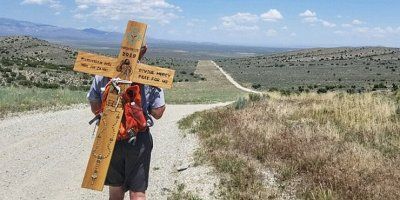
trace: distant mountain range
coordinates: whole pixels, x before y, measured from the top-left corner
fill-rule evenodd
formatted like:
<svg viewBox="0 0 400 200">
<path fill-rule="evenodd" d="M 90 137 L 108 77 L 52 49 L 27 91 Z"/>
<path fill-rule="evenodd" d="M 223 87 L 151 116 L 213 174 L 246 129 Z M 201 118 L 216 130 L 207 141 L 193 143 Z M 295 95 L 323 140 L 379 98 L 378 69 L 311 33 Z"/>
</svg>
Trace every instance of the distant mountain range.
<svg viewBox="0 0 400 200">
<path fill-rule="evenodd" d="M 9 36 L 26 35 L 53 42 L 67 45 L 81 49 L 93 49 L 115 54 L 118 52 L 123 35 L 123 33 L 102 31 L 94 28 L 81 29 L 67 28 L 12 19 L 6 18 L 0 18 L 0 36 Z M 281 48 L 257 47 L 251 47 L 228 45 L 223 45 L 212 43 L 202 43 L 183 41 L 175 41 L 151 38 L 147 38 L 147 42 L 151 46 L 152 52 L 157 52 L 158 55 L 168 55 L 172 52 L 177 53 L 179 57 L 186 55 L 190 57 L 201 54 L 200 58 L 214 56 L 222 57 L 251 56 L 285 51 L 293 49 Z"/>
<path fill-rule="evenodd" d="M 35 37 L 42 39 L 50 40 L 69 41 L 85 41 L 90 40 L 104 42 L 116 42 L 122 38 L 122 34 L 115 32 L 108 32 L 95 29 L 91 28 L 81 30 L 72 28 L 65 28 L 56 26 L 41 24 L 25 21 L 21 21 L 12 19 L 4 18 L 0 18 L 0 36 L 23 35 L 27 35 Z"/>
</svg>

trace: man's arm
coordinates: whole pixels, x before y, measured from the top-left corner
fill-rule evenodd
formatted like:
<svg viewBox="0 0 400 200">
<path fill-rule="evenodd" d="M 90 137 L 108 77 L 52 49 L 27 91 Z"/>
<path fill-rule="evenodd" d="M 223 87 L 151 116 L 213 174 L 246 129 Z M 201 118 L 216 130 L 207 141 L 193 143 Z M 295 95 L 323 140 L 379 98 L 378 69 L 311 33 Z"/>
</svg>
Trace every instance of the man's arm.
<svg viewBox="0 0 400 200">
<path fill-rule="evenodd" d="M 102 99 L 101 94 L 101 87 L 103 87 L 107 84 L 108 80 L 109 79 L 99 76 L 95 76 L 93 80 L 92 84 L 89 91 L 87 95 L 87 98 L 89 102 L 91 109 L 92 113 L 96 115 L 101 108 L 101 103 Z"/>
<path fill-rule="evenodd" d="M 95 101 L 89 101 L 89 105 L 90 103 L 92 113 L 96 115 L 97 113 L 98 115 L 98 113 L 101 108 L 101 102 Z"/>
<path fill-rule="evenodd" d="M 165 104 L 164 106 L 162 106 L 158 108 L 154 108 L 150 110 L 150 114 L 156 119 L 158 120 L 159 119 L 162 117 L 164 112 L 166 108 Z"/>
</svg>

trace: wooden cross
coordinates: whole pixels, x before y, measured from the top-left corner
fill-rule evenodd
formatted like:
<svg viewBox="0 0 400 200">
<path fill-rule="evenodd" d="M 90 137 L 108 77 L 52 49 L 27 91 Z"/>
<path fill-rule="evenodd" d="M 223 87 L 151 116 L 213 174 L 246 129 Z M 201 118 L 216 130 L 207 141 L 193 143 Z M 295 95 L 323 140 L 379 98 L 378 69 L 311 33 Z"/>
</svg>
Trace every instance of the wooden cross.
<svg viewBox="0 0 400 200">
<path fill-rule="evenodd" d="M 90 74 L 113 78 L 118 78 L 138 83 L 145 84 L 162 88 L 171 88 L 175 72 L 174 70 L 146 65 L 147 64 L 138 63 L 138 59 L 147 27 L 146 24 L 133 21 L 129 21 L 124 36 L 118 58 L 115 58 L 83 52 L 78 52 L 74 67 L 74 71 L 82 72 Z M 95 190 L 102 191 L 113 152 L 123 113 L 123 106 L 120 100 L 121 97 L 116 92 L 110 92 L 107 97 L 106 101 L 106 105 L 103 112 L 87 166 L 84 178 L 81 187 Z M 124 84 L 119 86 L 123 92 L 129 85 Z"/>
</svg>

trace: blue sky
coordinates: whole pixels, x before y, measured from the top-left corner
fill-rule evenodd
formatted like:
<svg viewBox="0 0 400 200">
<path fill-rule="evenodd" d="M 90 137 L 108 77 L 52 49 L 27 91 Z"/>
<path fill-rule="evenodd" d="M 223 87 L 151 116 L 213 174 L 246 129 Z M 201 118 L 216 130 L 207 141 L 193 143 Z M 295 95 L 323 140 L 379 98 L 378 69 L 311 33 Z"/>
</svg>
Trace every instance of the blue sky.
<svg viewBox="0 0 400 200">
<path fill-rule="evenodd" d="M 392 0 L 272 0 L 268 1 L 244 0 L 68 0 L 0 0 L 0 17 L 5 17 L 65 27 L 82 28 L 95 28 L 103 30 L 122 32 L 128 19 L 149 23 L 148 35 L 155 38 L 201 42 L 214 42 L 224 44 L 250 45 L 276 47 L 314 47 L 379 45 L 384 46 L 400 47 L 400 1 Z"/>
</svg>

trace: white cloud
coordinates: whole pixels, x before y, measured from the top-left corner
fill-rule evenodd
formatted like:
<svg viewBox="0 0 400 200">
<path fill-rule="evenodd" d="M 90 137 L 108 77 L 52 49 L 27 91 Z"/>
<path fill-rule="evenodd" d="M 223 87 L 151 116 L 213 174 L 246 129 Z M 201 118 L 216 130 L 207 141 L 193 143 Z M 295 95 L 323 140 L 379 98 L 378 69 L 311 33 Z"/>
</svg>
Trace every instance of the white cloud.
<svg viewBox="0 0 400 200">
<path fill-rule="evenodd" d="M 346 34 L 346 32 L 344 31 L 338 30 L 333 32 L 335 33 L 333 34 L 336 34 L 342 36 Z"/>
<path fill-rule="evenodd" d="M 278 34 L 278 32 L 274 29 L 268 29 L 266 32 L 267 36 L 274 37 L 272 36 L 277 36 Z"/>
<path fill-rule="evenodd" d="M 307 10 L 304 12 L 299 14 L 300 17 L 315 17 L 318 15 L 316 13 L 311 11 L 312 10 Z"/>
<path fill-rule="evenodd" d="M 364 22 L 357 19 L 354 19 L 352 22 L 353 25 L 359 25 L 364 24 Z"/>
<path fill-rule="evenodd" d="M 341 26 L 345 28 L 351 28 L 353 26 L 350 24 L 342 24 Z"/>
<path fill-rule="evenodd" d="M 260 15 L 261 19 L 265 21 L 277 21 L 283 19 L 283 17 L 281 13 L 276 9 L 272 9 L 267 12 Z"/>
<path fill-rule="evenodd" d="M 320 20 L 320 22 L 321 22 L 323 26 L 331 28 L 336 27 L 336 24 L 323 20 Z"/>
<path fill-rule="evenodd" d="M 239 24 L 246 23 L 254 23 L 258 21 L 258 16 L 253 14 L 247 13 L 242 13 L 240 12 L 236 14 L 231 16 L 226 16 L 221 19 L 226 22 L 231 22 Z"/>
<path fill-rule="evenodd" d="M 322 26 L 330 28 L 336 27 L 336 24 L 325 20 L 321 19 L 318 18 L 316 12 L 314 12 L 310 10 L 306 10 L 305 12 L 299 14 L 300 17 L 302 17 L 302 20 L 303 22 L 311 24 L 313 27 L 315 24 L 316 23 L 320 23 Z"/>
<path fill-rule="evenodd" d="M 200 25 L 205 22 L 207 21 L 202 19 L 197 19 L 196 18 L 192 19 L 189 19 L 186 24 L 186 26 L 193 27 L 199 26 Z"/>
<path fill-rule="evenodd" d="M 341 25 L 342 27 L 347 28 L 352 28 L 350 27 L 361 25 L 366 23 L 362 21 L 357 19 L 353 19 L 355 20 L 351 21 L 351 23 L 345 23 Z"/>
<path fill-rule="evenodd" d="M 231 16 L 226 16 L 221 18 L 222 22 L 222 25 L 217 29 L 226 30 L 246 31 L 251 30 L 257 30 L 260 28 L 255 24 L 258 20 L 258 16 L 253 14 L 247 13 L 240 13 L 240 12 L 236 14 Z"/>
<path fill-rule="evenodd" d="M 137 19 L 141 19 L 154 20 L 162 24 L 167 24 L 171 22 L 171 20 L 178 18 L 177 13 L 182 11 L 180 7 L 169 3 L 164 0 L 75 0 L 77 7 L 75 16 L 82 18 L 95 18 L 99 20 L 118 20 Z M 90 9 L 90 12 L 86 11 Z"/>
<path fill-rule="evenodd" d="M 356 28 L 355 31 L 359 33 L 367 33 L 370 29 L 367 27 L 362 27 L 360 28 Z"/>
<path fill-rule="evenodd" d="M 25 0 L 20 3 L 23 5 L 46 5 L 50 7 L 52 9 L 56 11 L 55 13 L 56 15 L 60 14 L 60 12 L 63 8 L 62 4 L 57 0 Z"/>
<path fill-rule="evenodd" d="M 280 29 L 284 30 L 288 30 L 289 28 L 286 26 L 284 26 Z"/>
<path fill-rule="evenodd" d="M 320 20 L 316 17 L 307 17 L 303 19 L 303 22 L 310 23 L 314 23 L 319 21 Z"/>
<path fill-rule="evenodd" d="M 89 6 L 84 4 L 80 4 L 82 5 L 78 5 L 77 8 L 79 10 L 84 10 L 88 9 Z"/>
<path fill-rule="evenodd" d="M 293 32 L 289 35 L 292 37 L 294 37 L 298 35 L 294 32 Z"/>
</svg>

